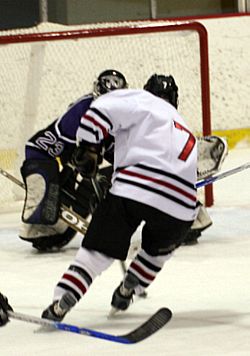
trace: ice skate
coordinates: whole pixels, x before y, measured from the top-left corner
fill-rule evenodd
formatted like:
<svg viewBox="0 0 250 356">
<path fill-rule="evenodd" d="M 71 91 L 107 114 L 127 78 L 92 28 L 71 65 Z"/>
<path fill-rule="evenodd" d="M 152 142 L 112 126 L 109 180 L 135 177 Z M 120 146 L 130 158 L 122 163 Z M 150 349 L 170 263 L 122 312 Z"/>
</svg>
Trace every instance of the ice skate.
<svg viewBox="0 0 250 356">
<path fill-rule="evenodd" d="M 59 301 L 56 301 L 51 304 L 48 308 L 44 310 L 41 317 L 47 319 L 55 321 L 62 321 L 65 316 L 67 312 L 69 312 L 71 308 L 75 305 L 77 301 L 73 294 L 66 292 Z"/>
<path fill-rule="evenodd" d="M 115 290 L 112 297 L 111 306 L 112 306 L 111 310 L 109 314 L 109 317 L 111 317 L 118 313 L 119 311 L 123 311 L 127 310 L 132 301 L 133 301 L 134 289 L 139 283 L 139 282 L 138 278 L 134 275 L 130 273 L 126 275 L 125 279 Z"/>
</svg>

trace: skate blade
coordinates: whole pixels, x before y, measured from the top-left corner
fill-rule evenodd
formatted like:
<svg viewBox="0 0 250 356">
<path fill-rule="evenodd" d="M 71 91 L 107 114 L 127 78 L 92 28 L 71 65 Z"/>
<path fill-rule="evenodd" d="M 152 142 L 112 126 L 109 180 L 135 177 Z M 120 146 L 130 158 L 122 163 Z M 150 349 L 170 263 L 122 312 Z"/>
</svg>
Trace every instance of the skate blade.
<svg viewBox="0 0 250 356">
<path fill-rule="evenodd" d="M 111 319 L 117 315 L 121 313 L 121 310 L 114 307 L 112 307 L 107 317 L 109 319 Z"/>
<path fill-rule="evenodd" d="M 47 326 L 43 325 L 39 327 L 35 330 L 34 329 L 34 333 L 38 333 L 36 334 L 42 333 L 46 333 L 56 331 L 56 329 L 52 326 Z"/>
</svg>

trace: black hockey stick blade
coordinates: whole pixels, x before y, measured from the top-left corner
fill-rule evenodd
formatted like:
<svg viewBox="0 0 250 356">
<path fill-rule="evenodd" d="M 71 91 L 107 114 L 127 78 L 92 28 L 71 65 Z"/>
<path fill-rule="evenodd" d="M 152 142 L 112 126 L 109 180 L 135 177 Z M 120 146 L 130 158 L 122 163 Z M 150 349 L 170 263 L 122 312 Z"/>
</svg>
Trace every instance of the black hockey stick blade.
<svg viewBox="0 0 250 356">
<path fill-rule="evenodd" d="M 82 335 L 88 336 L 114 342 L 125 344 L 132 344 L 140 342 L 149 337 L 160 329 L 170 320 L 172 316 L 172 312 L 167 308 L 161 308 L 154 314 L 144 323 L 134 330 L 126 334 L 122 335 L 116 335 L 110 334 L 87 328 L 49 320 L 29 315 L 9 311 L 8 314 L 10 318 L 26 322 L 40 325 L 46 327 L 54 329 L 62 330 L 63 331 L 76 333 Z"/>
<path fill-rule="evenodd" d="M 147 338 L 156 332 L 169 322 L 172 317 L 172 313 L 170 309 L 166 308 L 161 308 L 144 323 L 137 328 L 131 332 L 121 336 L 124 338 L 131 344 L 139 342 Z"/>
</svg>

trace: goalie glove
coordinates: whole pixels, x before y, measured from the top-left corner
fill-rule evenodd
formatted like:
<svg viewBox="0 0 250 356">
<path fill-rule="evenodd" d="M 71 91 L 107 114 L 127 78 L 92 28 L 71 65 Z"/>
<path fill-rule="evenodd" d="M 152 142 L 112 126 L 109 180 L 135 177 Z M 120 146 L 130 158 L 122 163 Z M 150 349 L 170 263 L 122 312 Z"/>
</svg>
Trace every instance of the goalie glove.
<svg viewBox="0 0 250 356">
<path fill-rule="evenodd" d="M 13 311 L 12 307 L 9 305 L 7 297 L 0 293 L 0 326 L 4 326 L 9 320 L 8 315 L 8 311 Z"/>
<path fill-rule="evenodd" d="M 208 136 L 204 137 L 197 137 L 198 147 L 198 162 L 197 175 L 199 180 L 209 177 L 217 173 L 221 168 L 223 162 L 224 162 L 225 158 L 228 153 L 228 146 L 226 140 L 218 136 Z"/>
</svg>

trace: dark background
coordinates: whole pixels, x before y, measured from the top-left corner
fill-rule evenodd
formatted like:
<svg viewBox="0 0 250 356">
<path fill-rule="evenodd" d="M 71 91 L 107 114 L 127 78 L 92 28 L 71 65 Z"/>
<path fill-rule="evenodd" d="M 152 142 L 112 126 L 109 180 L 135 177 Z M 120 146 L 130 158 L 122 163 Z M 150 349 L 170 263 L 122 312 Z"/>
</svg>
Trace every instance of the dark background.
<svg viewBox="0 0 250 356">
<path fill-rule="evenodd" d="M 152 13 L 152 2 L 149 0 L 47 0 L 47 21 L 69 25 L 130 20 L 149 19 L 156 14 L 156 18 L 168 18 L 205 15 L 212 15 L 238 12 L 237 0 L 157 0 L 153 0 L 156 5 Z M 41 9 L 44 0 L 0 0 L 0 30 L 34 26 L 41 22 L 45 21 Z"/>
</svg>

